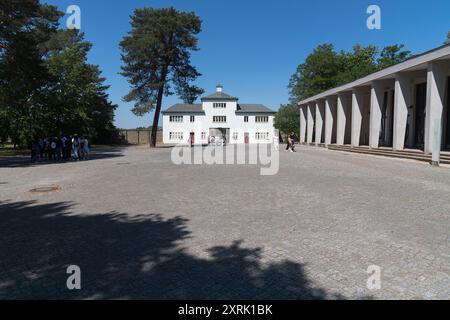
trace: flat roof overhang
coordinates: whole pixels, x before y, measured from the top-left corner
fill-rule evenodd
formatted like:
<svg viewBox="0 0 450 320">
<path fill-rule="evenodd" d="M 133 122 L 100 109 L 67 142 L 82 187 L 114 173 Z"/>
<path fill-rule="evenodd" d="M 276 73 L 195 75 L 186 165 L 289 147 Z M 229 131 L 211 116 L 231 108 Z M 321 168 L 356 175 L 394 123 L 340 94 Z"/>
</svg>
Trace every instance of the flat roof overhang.
<svg viewBox="0 0 450 320">
<path fill-rule="evenodd" d="M 331 89 L 319 94 L 298 102 L 298 106 L 304 105 L 309 103 L 342 93 L 352 91 L 357 88 L 360 87 L 370 86 L 373 81 L 395 79 L 398 72 L 412 72 L 427 69 L 428 62 L 435 61 L 450 60 L 450 45 L 446 45 L 416 56 L 415 56 L 405 61 L 374 73 L 347 84 Z"/>
<path fill-rule="evenodd" d="M 161 114 L 164 115 L 205 115 L 205 112 L 203 111 L 161 111 Z"/>
<path fill-rule="evenodd" d="M 252 112 L 250 111 L 248 112 L 237 111 L 235 112 L 236 116 L 249 116 L 256 115 L 261 116 L 259 115 L 264 115 L 271 116 L 269 115 L 274 115 L 278 112 L 272 111 L 263 111 L 257 112 L 259 111 Z"/>
</svg>

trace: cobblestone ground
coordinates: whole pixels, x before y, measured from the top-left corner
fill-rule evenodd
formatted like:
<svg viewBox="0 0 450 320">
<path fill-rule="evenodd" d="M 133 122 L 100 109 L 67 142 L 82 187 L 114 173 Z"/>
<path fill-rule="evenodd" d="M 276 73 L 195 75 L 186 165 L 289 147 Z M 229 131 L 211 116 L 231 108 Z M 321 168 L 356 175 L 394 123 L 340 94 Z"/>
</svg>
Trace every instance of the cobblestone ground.
<svg viewBox="0 0 450 320">
<path fill-rule="evenodd" d="M 171 149 L 124 148 L 98 150 L 92 161 L 79 163 L 28 165 L 18 161 L 0 161 L 0 298 L 95 299 L 175 298 L 192 299 L 238 299 L 247 298 L 290 299 L 450 299 L 450 168 L 434 168 L 422 163 L 341 153 L 301 146 L 296 153 L 280 152 L 280 172 L 273 176 L 260 176 L 258 167 L 253 165 L 174 165 L 170 160 Z M 81 269 L 81 290 L 68 291 L 66 267 L 77 264 Z M 367 269 L 371 264 L 381 267 L 381 290 L 369 290 Z M 48 193 L 30 193 L 30 189 L 58 184 L 60 190 Z"/>
</svg>

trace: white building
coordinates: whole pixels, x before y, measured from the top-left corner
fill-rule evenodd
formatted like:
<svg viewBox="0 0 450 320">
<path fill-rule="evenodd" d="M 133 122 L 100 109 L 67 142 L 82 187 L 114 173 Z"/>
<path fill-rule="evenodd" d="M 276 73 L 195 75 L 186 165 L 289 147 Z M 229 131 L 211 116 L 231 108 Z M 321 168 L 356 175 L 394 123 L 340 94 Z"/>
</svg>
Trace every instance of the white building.
<svg viewBox="0 0 450 320">
<path fill-rule="evenodd" d="M 439 156 L 439 151 L 450 150 L 450 45 L 445 45 L 410 59 L 347 84 L 329 90 L 299 102 L 300 111 L 300 142 L 325 146 L 333 148 L 338 147 L 360 148 L 364 146 L 371 150 L 381 149 L 397 152 L 407 149 L 417 149 L 425 155 L 433 154 L 433 158 Z"/>
<path fill-rule="evenodd" d="M 177 104 L 162 112 L 163 118 L 163 142 L 167 144 L 188 144 L 191 138 L 194 144 L 207 144 L 213 139 L 215 142 L 224 138 L 227 144 L 237 144 L 272 143 L 275 137 L 274 132 L 273 121 L 275 112 L 260 104 L 242 104 L 238 103 L 238 98 L 230 96 L 222 91 L 222 86 L 218 85 L 214 94 L 201 98 L 201 104 Z"/>
</svg>

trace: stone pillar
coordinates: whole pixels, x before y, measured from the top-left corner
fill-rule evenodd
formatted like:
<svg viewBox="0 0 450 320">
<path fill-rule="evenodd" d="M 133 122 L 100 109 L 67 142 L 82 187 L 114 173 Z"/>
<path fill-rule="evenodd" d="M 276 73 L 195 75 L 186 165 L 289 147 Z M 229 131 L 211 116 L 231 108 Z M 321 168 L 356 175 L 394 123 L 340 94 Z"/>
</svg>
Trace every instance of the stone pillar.
<svg viewBox="0 0 450 320">
<path fill-rule="evenodd" d="M 322 140 L 322 134 L 324 118 L 324 109 L 323 104 L 320 100 L 315 103 L 315 142 L 316 144 L 320 144 Z"/>
<path fill-rule="evenodd" d="M 337 107 L 336 106 L 335 97 L 331 96 L 330 97 L 326 97 L 325 104 L 325 144 L 327 145 L 331 144 L 332 138 L 333 125 L 335 120 L 333 114 L 333 109 Z"/>
<path fill-rule="evenodd" d="M 369 146 L 372 148 L 378 148 L 379 144 L 381 128 L 382 112 L 382 107 L 384 96 L 384 90 L 382 84 L 379 82 L 372 82 L 371 93 L 370 117 L 369 140 Z"/>
<path fill-rule="evenodd" d="M 442 132 L 441 128 L 437 128 L 437 126 L 442 127 L 442 117 L 444 108 L 445 90 L 448 67 L 445 63 L 433 62 L 428 63 L 427 84 L 426 114 L 425 131 L 425 153 L 429 154 L 432 153 L 434 144 L 436 143 L 435 139 L 441 139 L 441 132 L 438 136 L 436 131 Z"/>
<path fill-rule="evenodd" d="M 302 105 L 301 107 L 300 105 L 300 143 L 305 143 L 306 141 L 306 137 L 307 129 L 306 131 L 307 124 L 306 120 L 307 114 L 307 109 L 306 111 L 307 106 L 306 105 Z"/>
<path fill-rule="evenodd" d="M 312 104 L 308 104 L 307 107 L 307 143 L 311 143 L 313 142 L 312 137 L 313 139 L 314 120 L 313 115 L 313 106 Z"/>
<path fill-rule="evenodd" d="M 403 150 L 405 147 L 407 120 L 408 122 L 408 108 L 413 104 L 413 100 L 412 81 L 411 77 L 405 74 L 400 73 L 396 75 L 395 86 L 394 109 L 394 117 L 393 140 L 393 150 Z"/>
<path fill-rule="evenodd" d="M 361 91 L 357 89 L 355 89 L 352 94 L 352 125 L 351 144 L 356 147 L 360 145 L 360 138 L 362 122 L 362 113 L 364 101 L 364 97 Z"/>
<path fill-rule="evenodd" d="M 347 96 L 343 94 L 338 95 L 337 104 L 337 131 L 336 144 L 339 145 L 344 145 L 345 141 L 345 136 L 348 108 L 349 108 Z"/>
</svg>

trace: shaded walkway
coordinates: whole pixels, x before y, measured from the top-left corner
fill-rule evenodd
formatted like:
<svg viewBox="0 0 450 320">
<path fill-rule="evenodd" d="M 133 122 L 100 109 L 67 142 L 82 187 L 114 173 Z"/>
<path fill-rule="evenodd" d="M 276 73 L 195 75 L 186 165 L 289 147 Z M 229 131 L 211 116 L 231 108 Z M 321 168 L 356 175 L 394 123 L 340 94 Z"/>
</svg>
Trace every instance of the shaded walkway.
<svg viewBox="0 0 450 320">
<path fill-rule="evenodd" d="M 308 280 L 303 270 L 303 265 L 290 261 L 267 264 L 261 264 L 261 248 L 245 248 L 240 240 L 231 245 L 209 248 L 210 259 L 198 258 L 186 252 L 181 241 L 191 236 L 187 228 L 188 220 L 180 217 L 165 219 L 157 214 L 147 214 L 130 218 L 127 214 L 114 212 L 95 215 L 70 215 L 71 203 L 64 202 L 39 205 L 31 201 L 13 203 L 5 202 L 0 204 L 0 233 L 2 237 L 0 244 L 0 299 L 20 298 L 57 299 L 89 298 L 104 299 L 127 298 L 174 299 L 306 299 L 340 298 L 328 295 L 324 290 L 314 287 Z M 82 273 L 82 291 L 69 291 L 66 287 L 66 267 L 72 264 L 79 265 Z"/>
<path fill-rule="evenodd" d="M 46 161 L 40 160 L 36 162 L 32 163 L 30 160 L 30 155 L 26 156 L 16 156 L 0 157 L 0 168 L 3 167 L 15 168 L 16 167 L 27 167 L 47 165 L 66 163 L 68 164 L 72 163 L 76 163 L 76 161 Z M 123 147 L 113 147 L 105 146 L 103 147 L 98 147 L 91 150 L 89 157 L 89 161 L 96 160 L 111 158 L 122 157 L 123 155 Z"/>
</svg>

